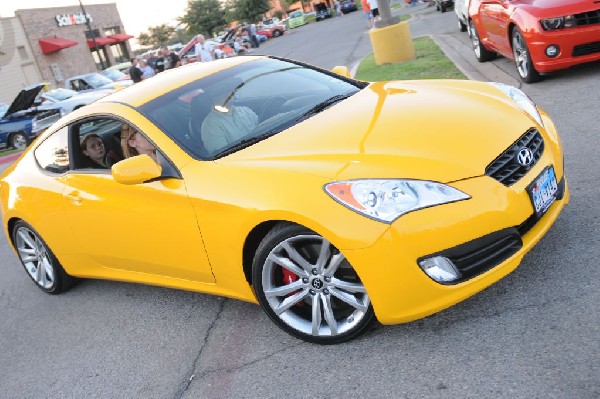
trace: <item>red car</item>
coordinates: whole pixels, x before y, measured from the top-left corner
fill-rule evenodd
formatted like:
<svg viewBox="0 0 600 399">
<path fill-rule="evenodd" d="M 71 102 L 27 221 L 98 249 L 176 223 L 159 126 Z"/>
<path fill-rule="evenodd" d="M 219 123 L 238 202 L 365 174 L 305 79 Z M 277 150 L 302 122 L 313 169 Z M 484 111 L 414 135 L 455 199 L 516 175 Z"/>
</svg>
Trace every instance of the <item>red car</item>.
<svg viewBox="0 0 600 399">
<path fill-rule="evenodd" d="M 528 84 L 540 80 L 543 74 L 583 63 L 600 60 L 600 0 L 471 0 L 469 8 L 469 30 L 475 55 L 480 62 L 488 61 L 499 54 L 515 61 L 520 78 Z"/>
</svg>

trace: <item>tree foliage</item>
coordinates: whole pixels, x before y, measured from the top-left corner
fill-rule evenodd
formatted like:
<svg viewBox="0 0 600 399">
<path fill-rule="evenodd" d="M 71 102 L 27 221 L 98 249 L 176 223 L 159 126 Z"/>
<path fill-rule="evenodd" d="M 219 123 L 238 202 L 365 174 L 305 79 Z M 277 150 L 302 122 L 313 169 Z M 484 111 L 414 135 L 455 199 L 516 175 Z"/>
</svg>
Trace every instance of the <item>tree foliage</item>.
<svg viewBox="0 0 600 399">
<path fill-rule="evenodd" d="M 210 37 L 218 30 L 224 27 L 227 23 L 225 16 L 225 11 L 219 0 L 189 0 L 187 9 L 185 15 L 178 20 L 187 26 L 187 31 L 193 35 L 201 33 Z"/>
<path fill-rule="evenodd" d="M 232 11 L 232 15 L 238 20 L 242 22 L 254 23 L 255 22 L 263 19 L 264 14 L 271 9 L 269 0 L 232 0 L 231 3 Z"/>
<path fill-rule="evenodd" d="M 137 38 L 138 42 L 141 46 L 149 46 L 156 47 L 162 44 L 170 43 L 175 36 L 175 28 L 166 24 L 156 26 L 152 27 L 148 27 L 149 33 L 142 32 Z"/>
</svg>

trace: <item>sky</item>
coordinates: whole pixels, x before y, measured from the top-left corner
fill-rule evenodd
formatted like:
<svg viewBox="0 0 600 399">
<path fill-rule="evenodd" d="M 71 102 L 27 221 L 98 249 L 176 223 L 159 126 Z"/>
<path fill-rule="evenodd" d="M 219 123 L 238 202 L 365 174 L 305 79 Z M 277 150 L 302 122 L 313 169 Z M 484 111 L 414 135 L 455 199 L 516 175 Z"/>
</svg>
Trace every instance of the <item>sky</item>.
<svg viewBox="0 0 600 399">
<path fill-rule="evenodd" d="M 83 6 L 94 4 L 116 3 L 126 33 L 137 37 L 142 32 L 147 32 L 147 27 L 165 24 L 177 25 L 175 19 L 182 16 L 187 8 L 188 0 L 82 0 Z M 20 1 L 0 0 L 0 17 L 10 17 L 14 16 L 14 11 L 18 9 L 43 8 L 66 6 L 79 6 L 79 0 L 22 0 Z"/>
</svg>

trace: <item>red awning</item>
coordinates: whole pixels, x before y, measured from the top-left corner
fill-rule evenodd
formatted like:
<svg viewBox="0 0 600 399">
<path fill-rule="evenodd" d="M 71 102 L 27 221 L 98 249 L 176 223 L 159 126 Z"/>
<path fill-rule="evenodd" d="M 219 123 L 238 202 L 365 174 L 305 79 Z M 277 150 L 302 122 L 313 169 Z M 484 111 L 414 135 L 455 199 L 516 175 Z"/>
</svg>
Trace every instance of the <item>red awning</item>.
<svg viewBox="0 0 600 399">
<path fill-rule="evenodd" d="M 99 47 L 102 46 L 115 43 L 117 42 L 113 39 L 108 37 L 96 37 L 95 39 L 96 43 Z M 91 49 L 95 49 L 94 42 L 92 39 L 87 39 L 87 43 L 89 48 Z"/>
<path fill-rule="evenodd" d="M 120 34 L 109 35 L 108 37 L 114 39 L 116 43 L 117 42 L 124 42 L 130 39 L 134 38 L 134 36 L 125 34 L 118 33 Z"/>
<path fill-rule="evenodd" d="M 78 43 L 69 39 L 53 37 L 55 38 L 48 37 L 50 38 L 43 38 L 38 40 L 40 46 L 43 54 L 46 54 L 58 51 L 65 48 L 76 46 Z"/>
</svg>

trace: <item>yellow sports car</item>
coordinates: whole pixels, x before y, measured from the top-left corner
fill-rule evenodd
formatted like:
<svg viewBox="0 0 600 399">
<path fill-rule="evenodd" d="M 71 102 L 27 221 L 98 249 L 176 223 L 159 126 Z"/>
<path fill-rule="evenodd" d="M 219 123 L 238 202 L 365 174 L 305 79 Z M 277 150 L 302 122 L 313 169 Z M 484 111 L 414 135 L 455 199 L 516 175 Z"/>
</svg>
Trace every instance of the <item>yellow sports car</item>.
<svg viewBox="0 0 600 399">
<path fill-rule="evenodd" d="M 113 279 L 209 293 L 259 303 L 278 326 L 300 339 L 325 345 L 358 337 L 375 319 L 384 324 L 402 323 L 431 315 L 484 289 L 515 269 L 523 257 L 549 229 L 568 200 L 561 145 L 554 123 L 519 90 L 502 84 L 464 81 L 406 81 L 367 83 L 291 60 L 258 56 L 191 64 L 162 74 L 110 95 L 65 117 L 38 138 L 0 180 L 3 227 L 27 273 L 39 288 L 53 295 L 69 288 L 77 278 Z"/>
</svg>

